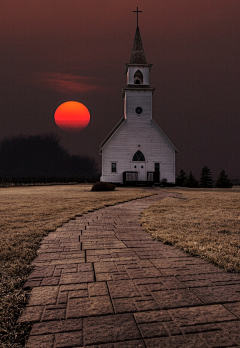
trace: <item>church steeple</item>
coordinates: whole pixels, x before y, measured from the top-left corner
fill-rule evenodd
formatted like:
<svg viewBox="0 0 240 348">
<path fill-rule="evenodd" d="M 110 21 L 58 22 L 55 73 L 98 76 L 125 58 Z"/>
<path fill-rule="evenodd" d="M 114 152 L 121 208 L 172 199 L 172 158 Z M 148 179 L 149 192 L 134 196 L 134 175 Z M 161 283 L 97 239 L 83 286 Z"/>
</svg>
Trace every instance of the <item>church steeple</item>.
<svg viewBox="0 0 240 348">
<path fill-rule="evenodd" d="M 139 27 L 137 26 L 134 40 L 131 54 L 129 64 L 147 64 L 147 63 L 144 50 L 140 32 Z"/>
<path fill-rule="evenodd" d="M 131 86 L 135 88 L 135 89 L 141 86 L 141 88 L 144 86 L 149 86 L 149 74 L 152 64 L 147 63 L 141 36 L 140 31 L 138 24 L 138 14 L 143 11 L 139 11 L 137 6 L 137 11 L 132 11 L 137 13 L 137 25 L 134 39 L 129 63 L 125 63 L 125 73 L 127 76 L 127 86 Z M 123 95 L 124 97 L 124 92 Z"/>
<path fill-rule="evenodd" d="M 138 18 L 137 20 L 137 26 L 136 30 L 133 44 L 129 63 L 125 63 L 125 73 L 127 76 L 127 86 L 135 89 L 137 88 L 141 88 L 141 91 L 144 86 L 149 86 L 149 73 L 151 69 L 152 65 L 147 63 L 140 32 L 138 24 Z M 125 94 L 124 91 L 127 89 L 123 89 L 123 98 Z M 132 12 L 142 12 L 137 10 Z"/>
<path fill-rule="evenodd" d="M 152 95 L 155 89 L 149 85 L 149 76 L 152 65 L 147 63 L 140 32 L 138 24 L 138 13 L 140 12 L 137 7 L 137 11 L 132 11 L 137 13 L 137 25 L 132 49 L 129 63 L 125 63 L 125 73 L 127 76 L 127 83 L 126 87 L 122 91 L 122 96 L 124 99 L 124 117 L 130 121 L 132 120 L 134 121 L 137 116 L 138 121 L 140 115 L 142 120 L 150 120 L 152 117 Z"/>
</svg>

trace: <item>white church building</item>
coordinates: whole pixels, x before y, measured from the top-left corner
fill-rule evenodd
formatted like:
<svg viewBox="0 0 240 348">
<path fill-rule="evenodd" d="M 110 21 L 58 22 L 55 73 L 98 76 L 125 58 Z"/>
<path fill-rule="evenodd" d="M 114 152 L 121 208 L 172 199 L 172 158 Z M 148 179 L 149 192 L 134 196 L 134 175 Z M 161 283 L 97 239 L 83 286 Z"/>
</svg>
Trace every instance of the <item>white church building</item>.
<svg viewBox="0 0 240 348">
<path fill-rule="evenodd" d="M 106 138 L 100 146 L 100 153 L 102 156 L 102 172 L 101 181 L 106 182 L 127 184 L 132 182 L 153 183 L 158 183 L 164 181 L 170 183 L 175 183 L 175 155 L 178 151 L 172 143 L 152 118 L 152 97 L 155 89 L 149 85 L 149 76 L 152 65 L 147 63 L 144 51 L 139 28 L 137 24 L 134 41 L 129 63 L 126 64 L 125 73 L 127 76 L 127 86 L 123 88 L 122 95 L 124 99 L 124 116 Z"/>
</svg>

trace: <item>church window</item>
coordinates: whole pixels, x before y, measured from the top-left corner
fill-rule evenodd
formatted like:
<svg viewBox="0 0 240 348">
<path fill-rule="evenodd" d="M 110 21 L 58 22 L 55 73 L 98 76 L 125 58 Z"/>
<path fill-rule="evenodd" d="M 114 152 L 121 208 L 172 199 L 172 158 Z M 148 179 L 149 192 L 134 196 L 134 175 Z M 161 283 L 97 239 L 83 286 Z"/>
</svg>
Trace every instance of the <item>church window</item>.
<svg viewBox="0 0 240 348">
<path fill-rule="evenodd" d="M 134 155 L 132 161 L 145 161 L 145 158 L 142 152 L 138 150 Z"/>
<path fill-rule="evenodd" d="M 117 165 L 116 162 L 112 162 L 111 165 L 111 171 L 112 173 L 116 173 L 117 169 Z"/>
<path fill-rule="evenodd" d="M 135 74 L 134 75 L 134 84 L 143 84 L 143 75 L 140 70 L 137 70 Z"/>
<path fill-rule="evenodd" d="M 155 169 L 154 167 L 155 171 L 156 172 L 160 172 L 160 164 L 158 163 L 153 164 L 155 165 Z"/>
<path fill-rule="evenodd" d="M 141 115 L 143 111 L 142 107 L 137 107 L 135 110 L 135 111 L 137 115 Z"/>
</svg>

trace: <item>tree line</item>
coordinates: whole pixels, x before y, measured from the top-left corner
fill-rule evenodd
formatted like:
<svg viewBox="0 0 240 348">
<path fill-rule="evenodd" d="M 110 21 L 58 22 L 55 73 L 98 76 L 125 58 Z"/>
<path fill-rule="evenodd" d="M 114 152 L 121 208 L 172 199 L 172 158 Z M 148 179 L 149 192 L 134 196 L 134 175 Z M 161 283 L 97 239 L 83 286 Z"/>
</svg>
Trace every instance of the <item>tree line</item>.
<svg viewBox="0 0 240 348">
<path fill-rule="evenodd" d="M 231 188 L 233 185 L 232 181 L 230 180 L 224 170 L 222 170 L 217 179 L 214 183 L 210 169 L 206 166 L 205 165 L 202 169 L 200 177 L 200 181 L 197 180 L 191 170 L 189 176 L 187 176 L 184 170 L 181 170 L 179 174 L 176 179 L 176 186 L 189 187 L 195 188 L 196 187 L 210 188 L 214 187 L 221 188 Z"/>
<path fill-rule="evenodd" d="M 97 163 L 95 159 L 88 156 L 74 155 L 70 155 L 67 150 L 60 145 L 60 138 L 55 134 L 51 133 L 49 134 L 26 136 L 17 136 L 10 138 L 6 138 L 0 142 L 0 182 L 3 184 L 14 183 L 12 184 L 23 183 L 40 183 L 93 182 L 99 179 L 99 172 Z"/>
</svg>

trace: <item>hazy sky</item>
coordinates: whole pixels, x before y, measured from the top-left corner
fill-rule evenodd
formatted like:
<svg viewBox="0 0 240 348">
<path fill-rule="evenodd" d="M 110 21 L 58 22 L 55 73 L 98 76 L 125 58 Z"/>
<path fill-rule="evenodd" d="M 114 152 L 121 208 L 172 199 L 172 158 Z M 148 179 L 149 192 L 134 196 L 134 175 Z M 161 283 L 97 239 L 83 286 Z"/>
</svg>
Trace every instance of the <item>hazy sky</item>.
<svg viewBox="0 0 240 348">
<path fill-rule="evenodd" d="M 100 163 L 99 145 L 123 115 L 123 100 L 120 92 L 126 84 L 125 65 L 129 60 L 136 28 L 136 14 L 132 12 L 138 7 L 143 11 L 139 16 L 139 25 L 147 61 L 153 64 L 150 76 L 150 85 L 156 88 L 153 97 L 153 117 L 180 152 L 176 155 L 177 173 L 182 168 L 188 173 L 191 169 L 198 178 L 203 165 L 209 166 L 215 179 L 221 170 L 225 169 L 230 178 L 240 178 L 240 36 L 240 0 L 234 0 L 14 0 L 0 0 L 0 139 L 21 134 L 25 135 L 54 132 L 60 135 L 62 145 L 72 153 L 94 156 Z M 86 129 L 77 134 L 66 134 L 55 125 L 53 117 L 54 112 L 59 105 L 67 100 L 76 100 L 86 105 L 91 114 L 91 122 Z"/>
</svg>

